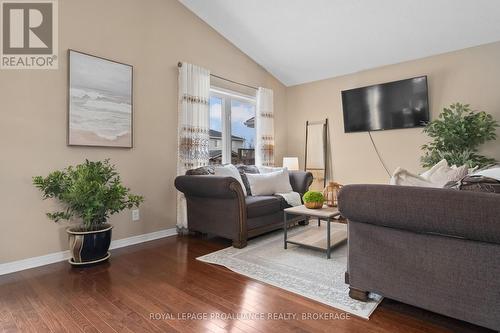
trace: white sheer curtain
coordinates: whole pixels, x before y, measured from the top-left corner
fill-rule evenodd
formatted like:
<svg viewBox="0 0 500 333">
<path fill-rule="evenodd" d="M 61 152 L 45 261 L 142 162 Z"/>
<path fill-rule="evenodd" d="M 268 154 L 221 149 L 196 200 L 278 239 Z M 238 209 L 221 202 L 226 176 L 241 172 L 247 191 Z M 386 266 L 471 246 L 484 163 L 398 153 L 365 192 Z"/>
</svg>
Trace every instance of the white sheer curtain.
<svg viewBox="0 0 500 333">
<path fill-rule="evenodd" d="M 274 122 L 273 99 L 273 91 L 270 89 L 262 88 L 260 87 L 257 92 L 256 128 L 256 137 L 255 160 L 256 165 L 261 166 L 274 166 Z"/>
<path fill-rule="evenodd" d="M 184 175 L 187 170 L 208 165 L 209 161 L 209 104 L 210 82 L 210 73 L 208 70 L 192 64 L 183 63 L 179 69 L 178 86 L 178 152 L 177 175 Z M 186 202 L 185 198 L 182 193 L 178 193 L 177 200 L 177 228 L 180 233 L 186 232 L 188 225 L 187 221 Z"/>
</svg>

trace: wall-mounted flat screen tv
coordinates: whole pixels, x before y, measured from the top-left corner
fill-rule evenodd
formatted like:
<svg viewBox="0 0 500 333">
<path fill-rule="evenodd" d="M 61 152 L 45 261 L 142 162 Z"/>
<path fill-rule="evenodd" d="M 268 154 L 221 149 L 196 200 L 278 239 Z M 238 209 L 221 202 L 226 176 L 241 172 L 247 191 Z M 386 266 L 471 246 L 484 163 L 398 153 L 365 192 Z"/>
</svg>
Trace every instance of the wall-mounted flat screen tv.
<svg viewBox="0 0 500 333">
<path fill-rule="evenodd" d="M 419 77 L 342 91 L 342 100 L 344 120 L 344 128 L 346 133 L 351 132 L 385 130 L 418 127 L 424 126 L 429 120 L 429 108 L 428 97 L 427 76 Z"/>
</svg>

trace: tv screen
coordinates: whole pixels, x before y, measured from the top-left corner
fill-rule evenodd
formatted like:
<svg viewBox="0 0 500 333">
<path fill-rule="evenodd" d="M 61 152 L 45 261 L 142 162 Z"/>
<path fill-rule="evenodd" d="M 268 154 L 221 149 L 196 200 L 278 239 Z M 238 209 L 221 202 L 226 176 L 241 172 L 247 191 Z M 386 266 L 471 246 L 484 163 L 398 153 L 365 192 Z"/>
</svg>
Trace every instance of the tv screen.
<svg viewBox="0 0 500 333">
<path fill-rule="evenodd" d="M 427 80 L 426 76 L 413 78 L 342 91 L 342 100 L 345 132 L 371 131 L 406 128 L 424 126 L 429 120 L 429 114 Z"/>
</svg>

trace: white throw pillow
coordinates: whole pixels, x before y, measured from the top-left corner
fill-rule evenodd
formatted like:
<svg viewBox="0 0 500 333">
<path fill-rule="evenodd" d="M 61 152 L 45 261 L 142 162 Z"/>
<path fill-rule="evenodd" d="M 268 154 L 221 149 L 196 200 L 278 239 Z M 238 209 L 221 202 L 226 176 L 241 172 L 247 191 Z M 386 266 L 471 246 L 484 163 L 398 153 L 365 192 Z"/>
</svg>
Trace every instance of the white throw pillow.
<svg viewBox="0 0 500 333">
<path fill-rule="evenodd" d="M 411 173 L 405 169 L 401 168 L 397 168 L 390 180 L 391 185 L 409 186 L 430 187 L 437 188 L 442 186 L 434 184 L 423 177 L 415 174 Z"/>
<path fill-rule="evenodd" d="M 436 164 L 431 168 L 425 172 L 419 175 L 422 177 L 426 179 L 428 179 L 439 169 L 445 166 L 448 167 L 448 164 L 446 159 L 444 159 L 442 160 Z"/>
<path fill-rule="evenodd" d="M 244 195 L 247 196 L 246 188 L 245 187 L 240 174 L 238 170 L 234 165 L 230 164 L 222 166 L 218 166 L 214 168 L 214 176 L 232 177 L 236 179 L 240 184 L 242 188 Z"/>
<path fill-rule="evenodd" d="M 247 173 L 246 175 L 250 186 L 251 192 L 253 196 L 266 195 L 273 195 L 277 193 L 285 193 L 292 192 L 293 190 L 290 183 L 288 171 L 286 170 L 279 171 L 260 174 L 253 174 Z"/>
<path fill-rule="evenodd" d="M 468 168 L 468 174 L 471 175 L 478 169 L 478 166 L 473 167 L 475 168 L 466 167 Z M 455 165 L 453 165 L 452 164 L 451 169 L 458 169 L 459 167 Z"/>
<path fill-rule="evenodd" d="M 436 170 L 436 172 L 430 176 L 428 180 L 433 183 L 443 186 L 447 183 L 451 181 L 455 182 L 460 180 L 468 174 L 468 167 L 464 165 L 455 169 L 444 166 Z"/>
<path fill-rule="evenodd" d="M 258 168 L 260 174 L 264 174 L 268 173 L 275 172 L 287 169 L 288 168 L 278 167 L 260 166 L 256 167 Z"/>
<path fill-rule="evenodd" d="M 479 166 L 475 166 L 474 168 L 470 168 L 469 166 L 468 170 L 468 175 L 473 175 L 479 168 Z"/>
<path fill-rule="evenodd" d="M 473 174 L 475 175 L 480 175 L 486 177 L 493 178 L 499 180 L 500 180 L 500 167 L 497 166 L 495 167 L 483 170 L 478 171 Z"/>
<path fill-rule="evenodd" d="M 447 183 L 451 181 L 459 181 L 468 174 L 468 167 L 465 165 L 458 167 L 455 165 L 449 167 L 447 161 L 443 159 L 435 165 L 429 170 L 420 175 L 428 181 L 434 184 L 439 185 L 442 187 Z"/>
</svg>

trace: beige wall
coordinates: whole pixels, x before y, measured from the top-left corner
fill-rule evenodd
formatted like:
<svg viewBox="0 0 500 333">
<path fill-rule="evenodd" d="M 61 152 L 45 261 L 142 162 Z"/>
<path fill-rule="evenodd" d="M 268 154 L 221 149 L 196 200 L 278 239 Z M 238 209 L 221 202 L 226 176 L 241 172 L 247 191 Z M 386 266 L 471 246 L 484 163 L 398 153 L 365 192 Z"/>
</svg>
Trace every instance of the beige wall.
<svg viewBox="0 0 500 333">
<path fill-rule="evenodd" d="M 317 120 L 328 118 L 330 122 L 330 132 L 331 158 L 334 178 L 342 183 L 387 183 L 388 177 L 376 155 L 366 132 L 345 134 L 343 127 L 343 118 L 341 100 L 341 90 L 424 75 L 428 76 L 430 106 L 432 120 L 436 117 L 443 107 L 457 101 L 471 104 L 475 108 L 492 113 L 500 122 L 500 42 L 403 63 L 360 72 L 353 74 L 287 88 L 287 156 L 299 156 L 303 164 L 305 120 Z M 371 133 L 386 164 L 391 171 L 400 166 L 416 172 L 421 170 L 419 159 L 421 155 L 420 146 L 428 141 L 420 129 L 406 129 Z M 500 161 L 500 142 L 484 145 L 483 152 Z"/>
<path fill-rule="evenodd" d="M 67 242 L 63 224 L 59 225 L 48 220 L 43 213 L 56 206 L 49 201 L 42 201 L 39 193 L 31 184 L 31 176 L 44 175 L 53 170 L 88 159 L 111 158 L 121 172 L 124 182 L 136 192 L 144 195 L 146 200 L 141 209 L 141 222 L 132 222 L 130 211 L 113 217 L 111 221 L 115 226 L 113 239 L 117 239 L 174 227 L 175 223 L 175 191 L 173 183 L 176 174 L 177 62 L 181 60 L 204 66 L 219 75 L 252 85 L 273 88 L 275 98 L 277 159 L 281 160 L 286 148 L 285 87 L 264 70 L 175 0 L 59 0 L 59 42 L 60 70 L 0 71 L 0 223 L 0 263 L 46 254 L 67 249 Z M 134 149 L 66 147 L 67 81 L 67 48 L 74 49 L 134 65 Z"/>
<path fill-rule="evenodd" d="M 303 164 L 305 121 L 329 117 L 334 178 L 344 183 L 367 182 L 387 182 L 387 177 L 376 157 L 366 133 L 343 134 L 340 90 L 425 74 L 429 76 L 431 109 L 434 117 L 443 106 L 456 101 L 467 102 L 500 118 L 500 43 L 376 69 L 337 78 L 286 88 L 268 73 L 175 0 L 59 0 L 59 29 L 60 69 L 55 71 L 0 71 L 0 224 L 0 263 L 61 251 L 67 248 L 65 225 L 50 222 L 43 214 L 56 207 L 54 202 L 40 200 L 40 194 L 31 184 L 31 177 L 89 159 L 111 158 L 118 168 L 126 184 L 147 198 L 141 209 L 141 222 L 132 222 L 129 211 L 112 218 L 115 239 L 175 227 L 175 192 L 173 184 L 176 172 L 177 62 L 181 60 L 204 66 L 219 75 L 252 85 L 273 88 L 275 96 L 277 163 L 285 155 L 300 156 Z M 134 65 L 134 149 L 121 149 L 66 147 L 67 64 L 66 53 L 68 48 L 78 50 Z M 390 170 L 401 166 L 419 171 L 420 147 L 426 140 L 419 129 L 374 132 L 374 138 Z M 499 143 L 486 146 L 484 151 L 500 160 Z"/>
</svg>

